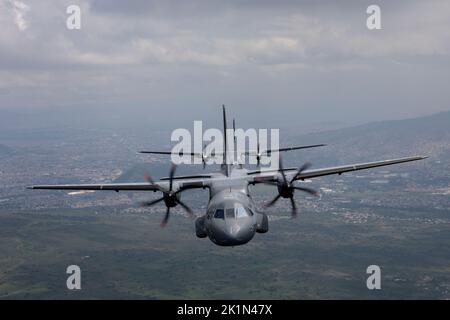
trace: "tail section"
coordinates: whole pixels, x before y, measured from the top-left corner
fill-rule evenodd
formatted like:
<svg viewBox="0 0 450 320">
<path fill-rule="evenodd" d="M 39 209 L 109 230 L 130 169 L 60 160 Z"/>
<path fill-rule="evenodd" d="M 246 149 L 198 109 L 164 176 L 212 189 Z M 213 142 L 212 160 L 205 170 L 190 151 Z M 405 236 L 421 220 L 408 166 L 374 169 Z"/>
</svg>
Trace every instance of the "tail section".
<svg viewBox="0 0 450 320">
<path fill-rule="evenodd" d="M 229 174 L 228 156 L 227 151 L 228 151 L 227 134 L 227 129 L 226 112 L 225 105 L 223 105 L 223 132 L 224 140 L 223 159 L 223 165 L 225 169 L 225 173 L 227 177 Z"/>
<path fill-rule="evenodd" d="M 226 164 L 227 164 L 227 151 L 228 147 L 227 140 L 227 133 L 226 135 L 227 129 L 226 112 L 225 105 L 222 106 L 223 110 L 223 132 L 224 140 L 223 159 L 223 163 Z"/>
<path fill-rule="evenodd" d="M 233 130 L 234 150 L 233 150 L 236 156 L 237 152 L 237 147 L 236 132 L 236 125 L 234 117 L 233 120 Z"/>
</svg>

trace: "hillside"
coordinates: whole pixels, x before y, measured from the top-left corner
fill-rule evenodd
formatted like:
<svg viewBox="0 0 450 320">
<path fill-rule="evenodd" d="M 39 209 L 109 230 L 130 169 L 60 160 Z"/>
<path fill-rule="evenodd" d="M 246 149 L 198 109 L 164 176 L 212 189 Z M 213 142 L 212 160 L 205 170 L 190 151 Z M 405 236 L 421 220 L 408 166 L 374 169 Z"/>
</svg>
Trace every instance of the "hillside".
<svg viewBox="0 0 450 320">
<path fill-rule="evenodd" d="M 450 157 L 450 111 L 419 118 L 400 120 L 376 122 L 353 127 L 323 132 L 314 133 L 298 136 L 291 135 L 286 143 L 292 144 L 305 143 L 327 143 L 326 147 L 308 151 L 305 155 L 320 163 L 366 161 L 377 159 L 415 155 L 428 155 L 434 161 L 448 161 Z"/>
</svg>

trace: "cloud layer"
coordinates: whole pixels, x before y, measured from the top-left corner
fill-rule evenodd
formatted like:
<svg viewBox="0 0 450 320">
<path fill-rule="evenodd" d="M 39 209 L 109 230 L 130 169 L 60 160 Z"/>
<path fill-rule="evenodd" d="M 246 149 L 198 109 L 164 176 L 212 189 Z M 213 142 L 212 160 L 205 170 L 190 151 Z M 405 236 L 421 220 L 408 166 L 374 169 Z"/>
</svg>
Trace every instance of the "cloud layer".
<svg viewBox="0 0 450 320">
<path fill-rule="evenodd" d="M 385 118 L 426 113 L 449 108 L 450 96 L 445 89 L 450 79 L 450 3 L 445 1 L 381 1 L 383 30 L 369 31 L 366 27 L 366 9 L 370 2 L 352 1 L 337 4 L 333 1 L 325 1 L 318 4 L 314 1 L 185 1 L 113 1 L 109 0 L 55 1 L 3 0 L 0 4 L 0 108 L 40 107 L 127 106 L 146 106 L 155 110 L 164 107 L 200 109 L 226 103 L 239 107 L 285 108 L 286 112 L 308 113 L 311 119 L 349 114 L 362 118 Z M 71 4 L 79 4 L 81 8 L 82 30 L 66 30 L 66 7 Z"/>
</svg>

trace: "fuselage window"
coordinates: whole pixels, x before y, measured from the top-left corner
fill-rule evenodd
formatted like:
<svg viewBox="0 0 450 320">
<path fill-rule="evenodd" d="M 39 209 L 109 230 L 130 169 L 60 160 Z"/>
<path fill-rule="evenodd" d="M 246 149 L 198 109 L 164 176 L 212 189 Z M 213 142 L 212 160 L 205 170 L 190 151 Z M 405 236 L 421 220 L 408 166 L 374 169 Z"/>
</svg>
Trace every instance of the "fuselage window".
<svg viewBox="0 0 450 320">
<path fill-rule="evenodd" d="M 217 209 L 215 213 L 214 218 L 220 219 L 224 219 L 224 210 L 222 209 Z"/>
<path fill-rule="evenodd" d="M 230 218 L 234 219 L 235 218 L 235 214 L 234 210 L 235 212 L 234 208 L 230 208 L 226 209 L 226 218 Z"/>
</svg>

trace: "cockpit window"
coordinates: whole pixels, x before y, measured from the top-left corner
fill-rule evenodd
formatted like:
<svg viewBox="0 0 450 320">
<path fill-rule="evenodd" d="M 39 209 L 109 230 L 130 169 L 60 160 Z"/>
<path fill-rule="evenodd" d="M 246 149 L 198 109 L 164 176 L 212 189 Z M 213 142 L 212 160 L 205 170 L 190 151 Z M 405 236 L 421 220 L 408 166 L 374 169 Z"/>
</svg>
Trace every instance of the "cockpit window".
<svg viewBox="0 0 450 320">
<path fill-rule="evenodd" d="M 226 218 L 230 218 L 234 219 L 235 217 L 235 212 L 234 208 L 230 208 L 226 209 Z"/>
<path fill-rule="evenodd" d="M 244 218 L 248 216 L 248 214 L 244 207 L 243 206 L 239 206 L 235 208 L 236 216 L 236 218 Z"/>
<path fill-rule="evenodd" d="M 220 219 L 224 219 L 224 210 L 222 209 L 217 209 L 214 215 L 214 218 Z"/>
<path fill-rule="evenodd" d="M 248 208 L 247 208 L 242 205 L 237 203 L 233 207 L 229 208 L 225 208 L 225 209 L 221 208 L 216 209 L 214 214 L 214 218 L 219 219 L 236 219 L 245 218 L 251 216 L 253 216 L 253 212 Z"/>
</svg>

